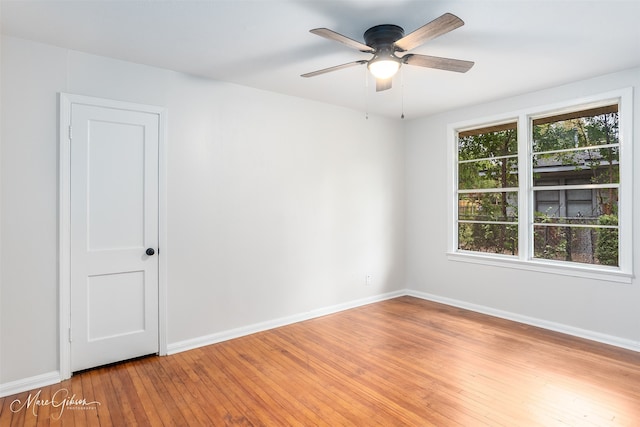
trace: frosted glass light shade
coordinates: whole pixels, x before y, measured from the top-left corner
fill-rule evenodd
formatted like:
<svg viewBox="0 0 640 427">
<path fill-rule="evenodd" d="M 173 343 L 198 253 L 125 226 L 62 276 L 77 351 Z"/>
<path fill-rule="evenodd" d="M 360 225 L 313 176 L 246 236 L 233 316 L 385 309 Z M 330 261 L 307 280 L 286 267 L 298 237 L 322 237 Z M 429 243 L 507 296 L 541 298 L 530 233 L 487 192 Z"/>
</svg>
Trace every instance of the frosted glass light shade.
<svg viewBox="0 0 640 427">
<path fill-rule="evenodd" d="M 386 79 L 391 77 L 396 74 L 400 66 L 400 62 L 393 60 L 377 60 L 369 63 L 368 67 L 373 76 L 379 79 Z"/>
</svg>

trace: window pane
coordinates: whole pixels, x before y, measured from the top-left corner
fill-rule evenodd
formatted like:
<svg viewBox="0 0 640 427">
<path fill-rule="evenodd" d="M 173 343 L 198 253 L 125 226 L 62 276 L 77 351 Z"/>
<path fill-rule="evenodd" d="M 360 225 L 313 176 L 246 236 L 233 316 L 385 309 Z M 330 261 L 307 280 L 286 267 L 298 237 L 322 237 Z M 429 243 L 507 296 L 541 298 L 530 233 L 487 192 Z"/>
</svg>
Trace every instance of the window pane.
<svg viewBox="0 0 640 427">
<path fill-rule="evenodd" d="M 458 160 L 462 161 L 476 159 L 498 157 L 512 155 L 517 155 L 517 130 L 515 128 L 499 131 L 476 134 L 469 136 L 459 136 L 458 141 Z"/>
<path fill-rule="evenodd" d="M 517 158 L 507 158 L 505 159 L 499 159 L 483 160 L 466 163 L 460 163 L 458 167 L 458 189 L 484 189 L 495 188 L 518 187 Z"/>
<path fill-rule="evenodd" d="M 549 190 L 534 190 L 534 200 L 535 204 L 534 221 L 538 223 L 551 222 L 569 224 L 595 224 L 597 219 L 603 215 L 617 215 L 618 209 L 618 188 L 600 188 L 599 189 Z"/>
<path fill-rule="evenodd" d="M 592 201 L 592 189 L 574 189 L 572 190 L 566 190 L 566 196 L 568 201 Z"/>
<path fill-rule="evenodd" d="M 538 199 L 536 202 L 536 206 L 534 214 L 535 222 L 546 222 L 544 218 L 550 217 L 554 218 L 559 217 L 562 215 L 560 210 L 561 206 L 559 201 L 547 201 Z M 540 192 L 535 195 L 542 195 L 548 193 L 560 193 L 558 192 Z"/>
<path fill-rule="evenodd" d="M 550 178 L 561 179 L 568 183 L 569 180 L 579 180 L 586 183 L 619 183 L 619 151 L 617 147 L 597 149 L 591 149 L 559 153 L 537 154 L 533 156 L 534 182 L 541 181 L 546 181 Z"/>
<path fill-rule="evenodd" d="M 596 216 L 596 212 L 594 212 L 595 205 L 594 207 L 590 201 L 573 201 L 567 200 L 567 217 L 570 218 L 591 217 Z"/>
<path fill-rule="evenodd" d="M 534 120 L 533 129 L 533 151 L 537 152 L 580 147 L 587 147 L 597 145 L 617 144 L 619 140 L 618 121 L 618 117 L 617 108 L 616 111 L 583 117 L 555 121 L 539 124 L 539 122 L 545 122 L 548 120 Z"/>
<path fill-rule="evenodd" d="M 502 191 L 494 192 L 481 190 L 513 188 L 518 187 L 517 124 L 513 122 L 495 126 L 481 127 L 458 133 L 458 190 L 473 190 L 473 193 L 458 193 L 458 220 L 463 222 L 458 222 L 458 249 L 463 250 L 516 255 L 518 243 L 517 244 L 518 191 Z M 513 224 L 498 224 L 494 222 L 508 222 Z M 463 221 L 477 221 L 471 224 Z"/>
<path fill-rule="evenodd" d="M 477 193 L 459 194 L 458 201 L 458 220 L 488 221 L 502 221 L 517 222 L 518 192 L 507 192 L 487 193 L 479 192 Z"/>
<path fill-rule="evenodd" d="M 581 263 L 618 266 L 618 229 L 599 227 L 595 228 L 560 226 L 534 226 L 534 258 L 540 258 Z"/>
<path fill-rule="evenodd" d="M 538 191 L 534 194 L 536 194 L 536 200 L 538 201 L 551 202 L 559 203 L 560 197 L 560 192 L 557 190 L 549 190 L 547 191 Z"/>
<path fill-rule="evenodd" d="M 517 225 L 477 223 L 459 223 L 458 228 L 458 249 L 463 250 L 501 254 L 514 255 L 518 255 L 518 234 Z"/>
</svg>

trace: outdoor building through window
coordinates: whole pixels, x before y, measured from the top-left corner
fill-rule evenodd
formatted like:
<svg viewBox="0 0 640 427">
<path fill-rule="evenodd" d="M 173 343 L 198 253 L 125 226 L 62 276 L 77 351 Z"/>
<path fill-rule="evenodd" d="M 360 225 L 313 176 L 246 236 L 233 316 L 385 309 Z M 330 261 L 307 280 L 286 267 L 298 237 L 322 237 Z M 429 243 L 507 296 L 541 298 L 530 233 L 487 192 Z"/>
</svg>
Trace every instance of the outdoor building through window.
<svg viewBox="0 0 640 427">
<path fill-rule="evenodd" d="M 618 266 L 618 189 L 620 184 L 619 161 L 619 149 L 618 108 L 617 104 L 533 121 L 532 155 L 534 206 L 534 257 L 592 264 Z"/>
<path fill-rule="evenodd" d="M 454 221 L 452 255 L 483 255 L 498 260 L 514 260 L 540 266 L 584 268 L 605 273 L 618 272 L 631 277 L 631 239 L 626 237 L 631 224 L 631 176 L 629 159 L 621 159 L 622 155 L 630 156 L 631 142 L 627 141 L 623 151 L 623 134 L 628 141 L 632 131 L 622 128 L 621 114 L 622 96 L 593 101 L 571 108 L 564 107 L 538 114 L 534 111 L 521 113 L 512 120 L 504 120 L 496 124 L 452 129 L 456 136 Z"/>
</svg>

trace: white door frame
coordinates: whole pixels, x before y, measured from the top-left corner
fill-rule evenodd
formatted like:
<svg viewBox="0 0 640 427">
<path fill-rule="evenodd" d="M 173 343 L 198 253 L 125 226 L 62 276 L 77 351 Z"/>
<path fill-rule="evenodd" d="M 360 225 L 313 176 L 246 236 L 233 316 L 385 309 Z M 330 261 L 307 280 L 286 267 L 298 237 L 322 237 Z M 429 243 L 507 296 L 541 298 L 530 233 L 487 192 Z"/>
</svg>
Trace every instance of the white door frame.
<svg viewBox="0 0 640 427">
<path fill-rule="evenodd" d="M 161 107 L 124 102 L 64 93 L 59 93 L 59 100 L 59 263 L 59 311 L 58 315 L 59 331 L 59 369 L 61 380 L 71 378 L 71 344 L 69 339 L 71 308 L 70 310 L 71 287 L 70 262 L 71 256 L 70 233 L 71 228 L 70 207 L 70 199 L 71 151 L 70 147 L 71 119 L 71 104 L 81 104 L 145 112 L 159 115 L 159 148 L 158 189 L 159 193 L 158 252 L 158 329 L 159 355 L 167 355 L 166 321 L 167 313 L 167 246 L 166 161 L 166 131 L 166 109 Z"/>
</svg>

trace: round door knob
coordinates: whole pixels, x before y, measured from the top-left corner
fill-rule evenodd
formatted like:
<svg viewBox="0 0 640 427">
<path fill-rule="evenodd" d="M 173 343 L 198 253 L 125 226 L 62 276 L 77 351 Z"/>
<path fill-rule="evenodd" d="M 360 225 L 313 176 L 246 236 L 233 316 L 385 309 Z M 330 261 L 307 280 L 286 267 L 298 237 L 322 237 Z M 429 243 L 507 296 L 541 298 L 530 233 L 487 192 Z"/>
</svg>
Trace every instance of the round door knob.
<svg viewBox="0 0 640 427">
<path fill-rule="evenodd" d="M 146 254 L 149 256 L 151 256 L 155 254 L 155 252 L 153 248 L 149 248 L 146 250 Z"/>
</svg>

